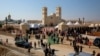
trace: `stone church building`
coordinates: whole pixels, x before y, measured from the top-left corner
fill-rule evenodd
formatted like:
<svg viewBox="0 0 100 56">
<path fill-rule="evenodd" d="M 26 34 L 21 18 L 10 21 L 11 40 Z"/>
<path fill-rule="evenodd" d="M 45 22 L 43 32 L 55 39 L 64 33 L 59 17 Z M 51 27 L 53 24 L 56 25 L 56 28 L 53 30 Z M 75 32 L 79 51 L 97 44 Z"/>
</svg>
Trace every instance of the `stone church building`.
<svg viewBox="0 0 100 56">
<path fill-rule="evenodd" d="M 42 24 L 46 26 L 52 26 L 56 25 L 62 21 L 61 17 L 62 19 L 61 15 L 62 17 L 61 12 L 61 7 L 57 7 L 56 10 L 56 12 L 51 15 L 48 16 L 48 11 L 47 7 L 43 7 L 42 10 Z"/>
</svg>

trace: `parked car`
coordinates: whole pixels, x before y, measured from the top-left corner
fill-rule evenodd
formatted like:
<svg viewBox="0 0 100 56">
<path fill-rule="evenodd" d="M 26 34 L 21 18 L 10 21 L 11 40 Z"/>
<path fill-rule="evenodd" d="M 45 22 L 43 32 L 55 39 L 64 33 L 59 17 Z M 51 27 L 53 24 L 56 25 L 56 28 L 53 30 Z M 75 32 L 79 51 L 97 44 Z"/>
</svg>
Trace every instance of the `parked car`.
<svg viewBox="0 0 100 56">
<path fill-rule="evenodd" d="M 16 46 L 26 48 L 32 48 L 32 46 L 30 45 L 31 44 L 23 40 L 17 40 L 15 43 Z"/>
<path fill-rule="evenodd" d="M 100 49 L 100 38 L 96 38 L 93 43 L 93 45 L 99 47 Z"/>
</svg>

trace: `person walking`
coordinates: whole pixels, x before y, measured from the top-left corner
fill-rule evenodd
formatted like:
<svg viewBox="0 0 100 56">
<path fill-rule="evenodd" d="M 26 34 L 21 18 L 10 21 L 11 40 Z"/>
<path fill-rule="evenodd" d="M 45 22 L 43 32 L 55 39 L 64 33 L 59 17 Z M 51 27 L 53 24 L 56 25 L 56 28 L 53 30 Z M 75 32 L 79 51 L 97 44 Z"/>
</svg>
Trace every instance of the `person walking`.
<svg viewBox="0 0 100 56">
<path fill-rule="evenodd" d="M 99 53 L 95 56 L 100 56 L 100 53 Z"/>
<path fill-rule="evenodd" d="M 30 34 L 28 34 L 29 40 L 31 38 Z"/>
<path fill-rule="evenodd" d="M 8 39 L 6 39 L 6 43 L 8 43 Z"/>
<path fill-rule="evenodd" d="M 57 44 L 59 44 L 60 37 L 58 37 Z"/>
<path fill-rule="evenodd" d="M 73 46 L 76 46 L 76 40 L 73 40 Z"/>
<path fill-rule="evenodd" d="M 93 56 L 95 56 L 96 53 L 94 49 L 92 55 Z"/>
<path fill-rule="evenodd" d="M 61 38 L 61 42 L 63 45 L 63 38 Z"/>
<path fill-rule="evenodd" d="M 49 48 L 51 48 L 51 43 L 48 44 Z"/>
<path fill-rule="evenodd" d="M 30 53 L 30 46 L 28 49 L 28 53 Z"/>
<path fill-rule="evenodd" d="M 36 42 L 34 42 L 34 47 L 36 50 Z"/>
<path fill-rule="evenodd" d="M 52 56 L 55 56 L 55 49 L 52 49 L 52 54 L 51 52 Z"/>
<path fill-rule="evenodd" d="M 83 48 L 83 46 L 80 46 L 80 52 L 82 52 Z"/>
<path fill-rule="evenodd" d="M 32 48 L 32 42 L 30 42 L 30 48 Z"/>
<path fill-rule="evenodd" d="M 48 56 L 48 48 L 45 48 L 44 51 L 45 56 Z"/>
<path fill-rule="evenodd" d="M 56 43 L 56 39 L 54 37 L 53 42 L 54 40 L 54 45 Z"/>
<path fill-rule="evenodd" d="M 70 46 L 72 46 L 72 40 L 70 40 Z"/>
<path fill-rule="evenodd" d="M 77 45 L 77 54 L 79 54 L 79 45 Z"/>
<path fill-rule="evenodd" d="M 40 41 L 38 39 L 38 47 L 40 47 Z"/>
<path fill-rule="evenodd" d="M 3 44 L 3 42 L 1 38 L 0 41 L 1 43 L 0 44 Z"/>
<path fill-rule="evenodd" d="M 88 43 L 89 48 L 91 48 L 92 42 L 90 40 Z"/>
<path fill-rule="evenodd" d="M 77 52 L 77 46 L 75 46 L 77 45 L 73 46 L 75 53 L 75 55 L 73 56 L 77 55 L 78 50 Z"/>
</svg>

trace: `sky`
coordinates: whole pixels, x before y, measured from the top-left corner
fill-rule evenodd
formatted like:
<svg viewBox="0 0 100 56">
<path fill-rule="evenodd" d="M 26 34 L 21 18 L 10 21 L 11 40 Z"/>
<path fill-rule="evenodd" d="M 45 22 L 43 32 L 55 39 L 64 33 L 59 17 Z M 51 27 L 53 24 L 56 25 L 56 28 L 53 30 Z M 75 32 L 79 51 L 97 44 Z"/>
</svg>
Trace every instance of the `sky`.
<svg viewBox="0 0 100 56">
<path fill-rule="evenodd" d="M 60 6 L 62 9 L 62 18 L 66 20 L 77 20 L 78 18 L 82 19 L 84 16 L 85 20 L 90 20 L 88 21 L 95 20 L 100 20 L 100 0 L 0 0 L 0 20 L 4 20 L 7 15 L 10 14 L 11 14 L 13 20 L 14 18 L 15 20 L 18 19 L 33 20 L 41 20 L 42 18 L 42 9 L 43 7 L 47 7 L 48 9 L 48 15 L 53 14 L 51 13 L 55 13 L 56 9 L 56 7 Z"/>
</svg>

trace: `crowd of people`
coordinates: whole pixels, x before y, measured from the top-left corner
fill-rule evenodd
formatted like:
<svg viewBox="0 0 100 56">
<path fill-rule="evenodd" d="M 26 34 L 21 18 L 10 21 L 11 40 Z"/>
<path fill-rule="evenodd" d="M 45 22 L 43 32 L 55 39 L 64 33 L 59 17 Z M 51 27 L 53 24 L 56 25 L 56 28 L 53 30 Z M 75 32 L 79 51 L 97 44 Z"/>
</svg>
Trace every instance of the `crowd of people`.
<svg viewBox="0 0 100 56">
<path fill-rule="evenodd" d="M 51 43 L 46 43 L 45 44 L 44 39 L 48 39 L 50 35 L 50 37 L 51 37 L 53 42 L 55 43 L 53 44 L 63 44 L 64 40 L 64 39 L 68 39 L 65 41 L 69 41 L 71 46 L 72 46 L 75 52 L 75 55 L 77 55 L 81 52 L 83 52 L 83 48 L 84 48 L 82 45 L 88 45 L 89 47 L 90 48 L 92 44 L 88 37 L 82 37 L 80 33 L 79 35 L 79 31 L 76 35 L 76 31 L 70 31 L 72 32 L 68 31 L 62 31 L 58 30 L 60 31 L 54 30 L 50 30 L 52 31 L 42 31 L 42 32 L 38 34 L 33 34 L 35 35 L 35 39 L 39 40 L 38 41 L 33 43 L 28 41 L 30 40 L 28 39 L 31 39 L 31 34 L 27 34 L 26 36 L 28 36 L 24 38 L 26 42 L 29 42 L 31 46 L 33 46 L 34 49 L 37 49 L 37 46 L 41 47 L 43 51 L 45 56 L 55 56 L 55 52 L 56 50 L 51 48 Z M 99 53 L 96 55 L 96 51 L 94 50 L 93 49 L 93 54 L 91 55 L 95 56 L 95 55 L 98 56 L 100 56 L 100 53 Z M 28 52 L 30 53 L 31 52 L 31 48 L 28 48 Z M 73 40 L 71 39 L 70 38 L 71 35 L 73 38 Z M 6 39 L 6 43 L 8 43 L 8 39 Z M 80 43 L 81 45 L 77 45 L 77 43 Z M 57 39 L 57 40 L 54 38 L 55 36 Z M 1 43 L 3 41 L 1 40 L 0 40 Z M 15 40 L 17 39 L 16 37 Z M 41 36 L 42 34 L 42 38 Z"/>
</svg>

